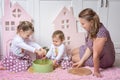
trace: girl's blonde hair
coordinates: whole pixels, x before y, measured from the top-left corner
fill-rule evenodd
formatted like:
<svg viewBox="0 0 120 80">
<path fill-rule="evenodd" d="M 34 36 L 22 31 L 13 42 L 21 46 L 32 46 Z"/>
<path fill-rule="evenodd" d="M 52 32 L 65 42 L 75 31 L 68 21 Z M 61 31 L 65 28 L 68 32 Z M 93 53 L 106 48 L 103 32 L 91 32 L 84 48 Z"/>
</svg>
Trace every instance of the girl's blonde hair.
<svg viewBox="0 0 120 80">
<path fill-rule="evenodd" d="M 21 31 L 20 30 L 26 31 L 31 30 L 34 32 L 34 28 L 32 23 L 28 21 L 24 21 L 20 22 L 20 23 L 17 28 L 17 33 Z"/>
<path fill-rule="evenodd" d="M 79 13 L 79 18 L 83 18 L 87 20 L 88 21 L 93 21 L 93 24 L 91 25 L 90 32 L 88 33 L 90 33 L 89 37 L 92 38 L 96 38 L 96 36 L 98 32 L 100 25 L 100 21 L 99 17 L 96 13 L 96 12 L 89 8 L 87 8 L 85 9 Z"/>
<path fill-rule="evenodd" d="M 52 36 L 52 38 L 56 37 L 57 35 L 61 41 L 65 40 L 65 38 L 64 34 L 61 30 L 58 30 L 54 31 L 54 32 Z"/>
</svg>

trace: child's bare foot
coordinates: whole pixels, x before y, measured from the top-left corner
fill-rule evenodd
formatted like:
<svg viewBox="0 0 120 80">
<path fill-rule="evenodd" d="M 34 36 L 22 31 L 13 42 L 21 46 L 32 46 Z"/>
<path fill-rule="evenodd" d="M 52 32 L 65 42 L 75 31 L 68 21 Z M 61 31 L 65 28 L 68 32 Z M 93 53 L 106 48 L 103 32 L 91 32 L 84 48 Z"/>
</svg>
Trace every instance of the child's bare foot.
<svg viewBox="0 0 120 80">
<path fill-rule="evenodd" d="M 2 66 L 0 66 L 0 70 L 6 70 L 6 68 Z"/>
</svg>

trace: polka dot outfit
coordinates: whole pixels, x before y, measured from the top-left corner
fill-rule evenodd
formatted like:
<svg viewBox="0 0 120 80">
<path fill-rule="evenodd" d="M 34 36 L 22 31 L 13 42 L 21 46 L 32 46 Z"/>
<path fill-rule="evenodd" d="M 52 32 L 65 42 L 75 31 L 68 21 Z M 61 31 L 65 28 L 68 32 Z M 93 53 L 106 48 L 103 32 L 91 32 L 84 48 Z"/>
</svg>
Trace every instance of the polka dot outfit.
<svg viewBox="0 0 120 80">
<path fill-rule="evenodd" d="M 73 63 L 70 56 L 69 58 L 68 56 L 68 59 L 62 59 L 59 64 L 60 64 L 62 69 L 67 69 L 71 68 Z"/>
<path fill-rule="evenodd" d="M 22 57 L 17 56 L 11 53 L 10 54 L 10 55 L 6 57 L 2 60 L 2 63 L 1 63 L 3 67 L 4 67 L 8 70 L 12 72 L 16 72 L 25 71 L 31 66 L 32 62 L 32 60 L 28 54 L 26 54 Z"/>
<path fill-rule="evenodd" d="M 72 67 L 72 61 L 68 59 L 69 60 L 63 60 L 61 63 L 62 70 L 63 69 L 68 69 Z"/>
</svg>

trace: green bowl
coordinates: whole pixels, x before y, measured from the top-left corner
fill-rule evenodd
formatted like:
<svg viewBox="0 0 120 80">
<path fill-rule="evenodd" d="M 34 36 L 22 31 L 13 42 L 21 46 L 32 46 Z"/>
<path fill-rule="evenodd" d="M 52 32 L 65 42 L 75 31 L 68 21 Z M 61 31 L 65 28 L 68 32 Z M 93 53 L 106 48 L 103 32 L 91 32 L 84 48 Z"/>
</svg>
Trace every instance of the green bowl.
<svg viewBox="0 0 120 80">
<path fill-rule="evenodd" d="M 34 71 L 34 72 L 45 73 L 52 72 L 53 70 L 53 65 L 52 60 L 47 59 L 43 60 L 38 59 L 34 61 L 33 60 L 33 64 L 32 67 Z"/>
</svg>

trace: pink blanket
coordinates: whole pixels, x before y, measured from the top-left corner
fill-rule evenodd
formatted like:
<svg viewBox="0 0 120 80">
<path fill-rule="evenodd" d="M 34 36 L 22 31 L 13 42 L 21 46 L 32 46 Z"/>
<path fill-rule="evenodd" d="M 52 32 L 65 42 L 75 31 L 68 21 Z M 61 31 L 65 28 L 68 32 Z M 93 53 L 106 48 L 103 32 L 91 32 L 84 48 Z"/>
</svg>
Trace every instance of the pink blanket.
<svg viewBox="0 0 120 80">
<path fill-rule="evenodd" d="M 115 67 L 111 67 L 113 68 L 109 68 L 104 70 L 101 69 L 101 72 L 103 76 L 102 78 L 97 78 L 91 74 L 92 75 L 84 76 L 79 76 L 68 73 L 67 70 L 63 70 L 59 68 L 53 71 L 54 72 L 46 73 L 36 73 L 26 72 L 28 71 L 24 72 L 14 73 L 4 70 L 0 70 L 0 80 L 120 80 L 120 68 Z M 93 68 L 90 68 L 92 70 L 93 72 Z M 88 68 L 90 67 L 86 67 Z"/>
</svg>

